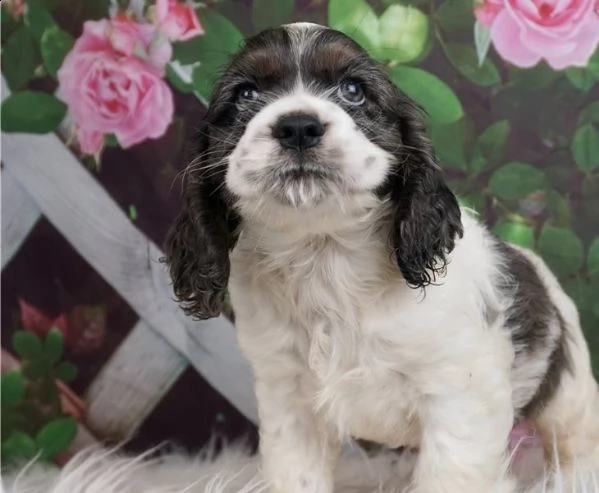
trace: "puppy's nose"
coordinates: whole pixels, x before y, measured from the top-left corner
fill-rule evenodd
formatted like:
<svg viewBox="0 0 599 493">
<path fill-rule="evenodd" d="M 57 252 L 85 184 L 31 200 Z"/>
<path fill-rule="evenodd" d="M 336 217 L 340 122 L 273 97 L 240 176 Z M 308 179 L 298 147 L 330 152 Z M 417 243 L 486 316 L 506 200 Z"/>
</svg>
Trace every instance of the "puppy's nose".
<svg viewBox="0 0 599 493">
<path fill-rule="evenodd" d="M 281 117 L 273 129 L 273 137 L 279 140 L 281 146 L 288 149 L 303 150 L 316 146 L 320 141 L 325 131 L 323 126 L 318 119 L 312 116 L 304 114 L 294 114 Z"/>
</svg>

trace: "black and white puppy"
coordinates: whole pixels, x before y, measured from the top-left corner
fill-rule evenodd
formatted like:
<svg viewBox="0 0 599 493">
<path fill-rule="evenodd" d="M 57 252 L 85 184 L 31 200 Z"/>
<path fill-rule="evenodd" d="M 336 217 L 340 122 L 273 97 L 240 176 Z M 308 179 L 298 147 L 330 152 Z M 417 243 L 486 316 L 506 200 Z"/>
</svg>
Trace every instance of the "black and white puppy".
<svg viewBox="0 0 599 493">
<path fill-rule="evenodd" d="M 334 466 L 341 440 L 351 436 L 395 446 L 408 445 L 421 449 L 413 484 L 418 493 L 512 492 L 513 485 L 503 469 L 509 432 L 517 421 L 531 418 L 540 430 L 554 437 L 564 466 L 575 456 L 599 461 L 599 395 L 575 307 L 543 262 L 533 253 L 506 244 L 489 233 L 470 212 L 461 209 L 444 181 L 418 109 L 356 43 L 337 31 L 311 24 L 299 23 L 268 30 L 248 40 L 218 82 L 200 135 L 200 154 L 187 173 L 185 207 L 169 237 L 167 253 L 176 294 L 189 314 L 202 318 L 219 315 L 228 287 L 234 309 L 240 346 L 254 368 L 260 415 L 261 452 L 265 477 L 274 493 L 331 492 Z"/>
</svg>

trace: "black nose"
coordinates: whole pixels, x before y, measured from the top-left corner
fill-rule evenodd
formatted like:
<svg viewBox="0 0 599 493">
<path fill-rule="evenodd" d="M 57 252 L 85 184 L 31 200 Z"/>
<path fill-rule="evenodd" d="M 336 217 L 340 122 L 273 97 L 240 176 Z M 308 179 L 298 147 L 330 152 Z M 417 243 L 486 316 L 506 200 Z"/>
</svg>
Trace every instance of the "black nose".
<svg viewBox="0 0 599 493">
<path fill-rule="evenodd" d="M 320 141 L 324 133 L 324 127 L 315 117 L 303 114 L 286 115 L 279 119 L 273 130 L 273 136 L 278 139 L 282 147 L 298 150 L 302 150 L 310 148 L 317 145 Z"/>
</svg>

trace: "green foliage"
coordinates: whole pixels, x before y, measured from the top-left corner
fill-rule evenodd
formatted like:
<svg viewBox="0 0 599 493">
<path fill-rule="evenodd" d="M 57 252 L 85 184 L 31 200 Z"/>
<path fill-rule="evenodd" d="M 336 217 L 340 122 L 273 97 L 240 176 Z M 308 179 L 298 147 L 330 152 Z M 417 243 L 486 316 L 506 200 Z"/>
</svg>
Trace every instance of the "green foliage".
<svg viewBox="0 0 599 493">
<path fill-rule="evenodd" d="M 72 48 L 74 44 L 74 40 L 71 35 L 60 29 L 58 26 L 54 25 L 46 29 L 42 35 L 40 43 L 41 47 L 41 52 L 44 63 L 48 73 L 56 78 L 57 73 L 61 66 L 65 57 Z"/>
<path fill-rule="evenodd" d="M 476 174 L 493 168 L 500 164 L 504 157 L 505 149 L 510 133 L 510 123 L 506 120 L 502 120 L 492 124 L 481 133 L 477 139 L 474 147 L 472 159 L 470 163 L 470 169 L 472 173 Z"/>
<path fill-rule="evenodd" d="M 430 126 L 430 134 L 437 156 L 444 167 L 453 168 L 465 171 L 469 159 L 470 149 L 472 143 L 474 130 L 471 122 L 465 116 L 454 123 L 446 124 L 440 124 L 432 123 Z"/>
<path fill-rule="evenodd" d="M 271 27 L 275 27 L 290 22 L 293 16 L 294 0 L 254 0 L 252 6 L 252 20 L 253 26 L 256 32 Z"/>
<path fill-rule="evenodd" d="M 435 19 L 443 30 L 447 33 L 472 32 L 473 27 L 475 20 L 471 2 L 460 0 L 445 0 L 435 11 L 433 15 Z"/>
<path fill-rule="evenodd" d="M 364 0 L 330 0 L 328 4 L 328 21 L 329 26 L 350 36 L 369 52 L 375 52 L 380 44 L 378 19 L 372 7 Z"/>
<path fill-rule="evenodd" d="M 544 174 L 532 165 L 518 162 L 511 162 L 500 167 L 491 175 L 489 183 L 489 188 L 493 195 L 502 199 L 513 200 L 523 199 L 528 195 L 545 188 L 546 182 Z"/>
<path fill-rule="evenodd" d="M 18 331 L 13 336 L 13 348 L 22 361 L 21 369 L 4 373 L 1 378 L 1 393 L 2 431 L 1 458 L 4 463 L 22 459 L 28 460 L 37 456 L 43 460 L 50 460 L 69 446 L 77 432 L 77 422 L 72 418 L 63 414 L 56 380 L 71 381 L 76 377 L 77 371 L 73 364 L 61 360 L 64 349 L 63 335 L 57 330 L 53 328 L 43 341 L 32 332 Z"/>
<path fill-rule="evenodd" d="M 599 167 L 599 130 L 593 124 L 587 124 L 578 128 L 574 136 L 571 146 L 571 152 L 578 167 L 583 171 L 587 172 Z"/>
<path fill-rule="evenodd" d="M 418 68 L 402 66 L 397 66 L 391 70 L 391 78 L 396 85 L 405 93 L 423 107 L 432 122 L 444 124 L 452 123 L 458 121 L 464 114 L 462 106 L 458 98 L 449 86 L 433 74 Z"/>
<path fill-rule="evenodd" d="M 599 236 L 593 240 L 590 246 L 588 251 L 587 264 L 587 268 L 590 275 L 599 275 Z"/>
<path fill-rule="evenodd" d="M 41 454 L 41 459 L 51 459 L 67 448 L 74 439 L 77 432 L 77 422 L 71 417 L 58 418 L 48 423 L 41 428 L 36 435 L 35 440 L 37 447 Z"/>
<path fill-rule="evenodd" d="M 329 25 L 353 38 L 367 50 L 375 58 L 381 61 L 399 63 L 403 63 L 415 60 L 425 52 L 429 36 L 429 22 L 427 16 L 420 10 L 408 5 L 390 4 L 379 18 L 369 4 L 363 0 L 331 0 L 328 7 Z"/>
<path fill-rule="evenodd" d="M 498 236 L 511 243 L 519 245 L 523 247 L 530 248 L 534 248 L 534 231 L 530 225 L 517 220 L 506 220 L 496 225 L 493 230 Z"/>
<path fill-rule="evenodd" d="M 197 53 L 203 53 L 201 64 L 194 68 L 192 79 L 192 84 L 195 92 L 199 94 L 205 100 L 209 99 L 213 83 L 216 77 L 226 65 L 231 57 L 240 47 L 243 40 L 242 34 L 230 21 L 220 14 L 210 9 L 203 9 L 199 11 L 206 33 L 202 36 L 197 37 L 183 43 L 175 44 L 174 58 L 184 65 L 197 62 Z"/>
<path fill-rule="evenodd" d="M 429 34 L 429 24 L 427 16 L 417 9 L 409 6 L 391 5 L 385 11 L 379 19 L 379 44 L 375 56 L 380 60 L 389 60 L 398 63 L 403 63 L 412 61 L 419 57 L 425 50 Z"/>
<path fill-rule="evenodd" d="M 25 85 L 34 75 L 36 69 L 41 62 L 41 57 L 37 49 L 36 44 L 29 31 L 25 26 L 21 26 L 9 37 L 2 50 L 2 71 L 10 89 L 13 91 L 21 90 Z"/>
<path fill-rule="evenodd" d="M 30 2 L 27 7 L 24 17 L 24 21 L 32 37 L 38 44 L 41 42 L 43 35 L 46 30 L 55 26 L 54 20 L 49 12 L 37 2 Z"/>
<path fill-rule="evenodd" d="M 564 228 L 555 227 L 546 223 L 540 233 L 538 244 L 538 250 L 553 271 L 557 276 L 566 276 L 576 274 L 582 266 L 584 259 L 584 248 L 581 240 L 572 230 Z"/>
<path fill-rule="evenodd" d="M 23 377 L 18 371 L 10 371 L 1 375 L 0 381 L 1 401 L 5 406 L 14 406 L 22 402 L 25 390 L 25 385 Z"/>
<path fill-rule="evenodd" d="M 43 92 L 25 91 L 12 94 L 2 103 L 1 110 L 2 114 L 1 129 L 5 132 L 22 132 L 42 134 L 53 131 L 65 117 L 67 110 L 66 105 L 53 96 Z"/>
<path fill-rule="evenodd" d="M 485 60 L 491 44 L 491 33 L 490 28 L 484 25 L 477 20 L 474 26 L 474 40 L 475 48 L 477 59 L 479 66 L 483 64 Z"/>
<path fill-rule="evenodd" d="M 465 77 L 475 84 L 482 86 L 489 86 L 494 85 L 500 82 L 500 75 L 494 63 L 487 58 L 481 63 L 479 63 L 479 56 L 474 48 L 470 45 L 462 43 L 446 43 L 444 46 L 445 54 L 454 67 Z"/>
</svg>

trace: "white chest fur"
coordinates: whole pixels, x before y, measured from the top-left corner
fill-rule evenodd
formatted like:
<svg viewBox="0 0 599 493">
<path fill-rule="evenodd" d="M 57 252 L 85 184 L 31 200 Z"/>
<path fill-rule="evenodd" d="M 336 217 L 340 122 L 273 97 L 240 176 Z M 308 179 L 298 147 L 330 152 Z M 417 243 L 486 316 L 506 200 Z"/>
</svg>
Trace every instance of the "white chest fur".
<svg viewBox="0 0 599 493">
<path fill-rule="evenodd" d="M 418 304 L 417 293 L 402 285 L 399 272 L 389 255 L 384 253 L 385 245 L 370 231 L 355 231 L 350 234 L 336 236 L 324 235 L 308 236 L 284 248 L 278 243 L 276 256 L 264 251 L 250 238 L 242 238 L 232 257 L 231 292 L 238 316 L 241 346 L 252 361 L 263 362 L 270 351 L 280 351 L 281 337 L 301 367 L 302 386 L 313 406 L 341 436 L 352 436 L 397 446 L 407 443 L 417 444 L 417 425 L 413 411 L 416 398 L 409 380 L 402 371 L 402 347 L 389 339 L 391 335 L 395 340 L 403 328 L 397 299 L 411 299 Z M 255 334 L 256 326 L 260 327 L 260 334 Z M 388 316 L 391 309 L 397 316 Z"/>
</svg>

